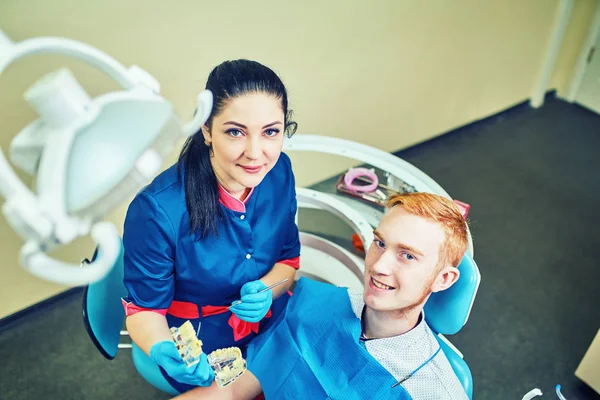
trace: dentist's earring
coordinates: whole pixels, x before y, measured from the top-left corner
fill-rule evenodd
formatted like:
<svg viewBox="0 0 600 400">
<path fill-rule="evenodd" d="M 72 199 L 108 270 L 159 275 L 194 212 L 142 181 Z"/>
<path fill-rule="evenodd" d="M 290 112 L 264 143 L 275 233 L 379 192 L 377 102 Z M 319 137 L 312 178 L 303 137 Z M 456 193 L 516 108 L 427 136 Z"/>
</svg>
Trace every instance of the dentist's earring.
<svg viewBox="0 0 600 400">
<path fill-rule="evenodd" d="M 208 148 L 210 156 L 214 156 L 213 150 L 212 148 L 212 144 L 210 140 L 205 139 L 204 143 L 207 148 Z"/>
</svg>

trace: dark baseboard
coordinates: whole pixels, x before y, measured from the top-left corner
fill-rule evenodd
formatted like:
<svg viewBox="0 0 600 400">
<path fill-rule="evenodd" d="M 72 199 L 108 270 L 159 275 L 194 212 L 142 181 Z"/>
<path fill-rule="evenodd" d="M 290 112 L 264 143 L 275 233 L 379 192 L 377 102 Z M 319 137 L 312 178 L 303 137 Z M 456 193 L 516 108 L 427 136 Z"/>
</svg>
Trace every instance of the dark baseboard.
<svg viewBox="0 0 600 400">
<path fill-rule="evenodd" d="M 80 296 L 83 291 L 84 287 L 76 287 L 67 290 L 17 312 L 0 319 L 0 332 L 13 326 L 25 318 L 43 310 L 44 309 L 60 301 L 70 299 L 77 296 Z"/>
</svg>

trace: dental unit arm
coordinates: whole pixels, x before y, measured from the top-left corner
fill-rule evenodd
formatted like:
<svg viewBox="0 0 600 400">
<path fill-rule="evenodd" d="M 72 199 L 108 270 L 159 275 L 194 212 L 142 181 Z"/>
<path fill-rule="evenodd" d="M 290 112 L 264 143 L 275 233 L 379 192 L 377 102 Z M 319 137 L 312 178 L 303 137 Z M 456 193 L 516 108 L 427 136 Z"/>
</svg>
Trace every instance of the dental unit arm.
<svg viewBox="0 0 600 400">
<path fill-rule="evenodd" d="M 163 162 L 180 140 L 197 132 L 209 116 L 212 106 L 212 94 L 208 91 L 201 92 L 197 99 L 197 109 L 193 120 L 184 125 L 180 123 L 171 104 L 160 95 L 160 86 L 157 80 L 137 66 L 126 68 L 106 54 L 86 44 L 62 38 L 35 38 L 14 43 L 0 29 L 0 75 L 12 62 L 29 55 L 56 53 L 81 60 L 104 72 L 118 83 L 123 90 L 104 94 L 92 100 L 69 71 L 63 68 L 42 78 L 26 91 L 25 99 L 40 116 L 26 127 L 11 141 L 10 160 L 25 172 L 35 176 L 35 192 L 26 186 L 16 174 L 0 149 L 0 195 L 6 199 L 1 209 L 9 224 L 25 241 L 20 251 L 20 265 L 38 278 L 70 286 L 85 285 L 99 280 L 112 268 L 121 250 L 120 237 L 114 225 L 102 220 L 110 211 L 132 196 L 158 174 Z M 50 257 L 47 252 L 88 234 L 97 243 L 99 254 L 89 265 L 72 264 Z"/>
</svg>

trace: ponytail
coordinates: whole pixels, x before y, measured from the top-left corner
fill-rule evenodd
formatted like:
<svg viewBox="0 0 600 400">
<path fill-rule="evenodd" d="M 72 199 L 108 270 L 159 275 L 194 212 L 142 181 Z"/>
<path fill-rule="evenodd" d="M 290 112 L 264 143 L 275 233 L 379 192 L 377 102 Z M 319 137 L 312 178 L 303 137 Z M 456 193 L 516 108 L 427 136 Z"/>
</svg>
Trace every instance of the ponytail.
<svg viewBox="0 0 600 400">
<path fill-rule="evenodd" d="M 201 130 L 187 139 L 182 149 L 179 159 L 179 169 L 183 168 L 186 203 L 189 216 L 189 223 L 190 233 L 198 235 L 198 239 L 205 237 L 211 231 L 218 236 L 217 221 L 224 221 L 224 214 L 219 203 L 219 192 L 217 179 L 210 162 L 211 148 L 204 143 L 204 138 Z"/>
</svg>

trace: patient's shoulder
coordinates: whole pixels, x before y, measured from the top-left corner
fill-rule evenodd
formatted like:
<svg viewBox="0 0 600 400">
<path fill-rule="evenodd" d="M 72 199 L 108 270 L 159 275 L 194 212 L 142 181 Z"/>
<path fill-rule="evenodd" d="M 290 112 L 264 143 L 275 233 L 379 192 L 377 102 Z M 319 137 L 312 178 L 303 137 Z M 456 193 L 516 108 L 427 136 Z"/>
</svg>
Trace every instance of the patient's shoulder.
<svg viewBox="0 0 600 400">
<path fill-rule="evenodd" d="M 349 298 L 352 309 L 354 313 L 358 319 L 361 319 L 362 315 L 362 311 L 364 307 L 364 297 L 362 292 L 352 291 L 351 289 L 347 288 Z"/>
<path fill-rule="evenodd" d="M 436 356 L 413 376 L 404 383 L 406 389 L 414 400 L 432 400 L 437 399 L 460 400 L 468 400 L 467 396 L 443 351 L 439 351 Z M 433 332 L 427 328 L 427 335 L 422 339 L 428 342 L 428 347 L 439 346 Z"/>
</svg>

